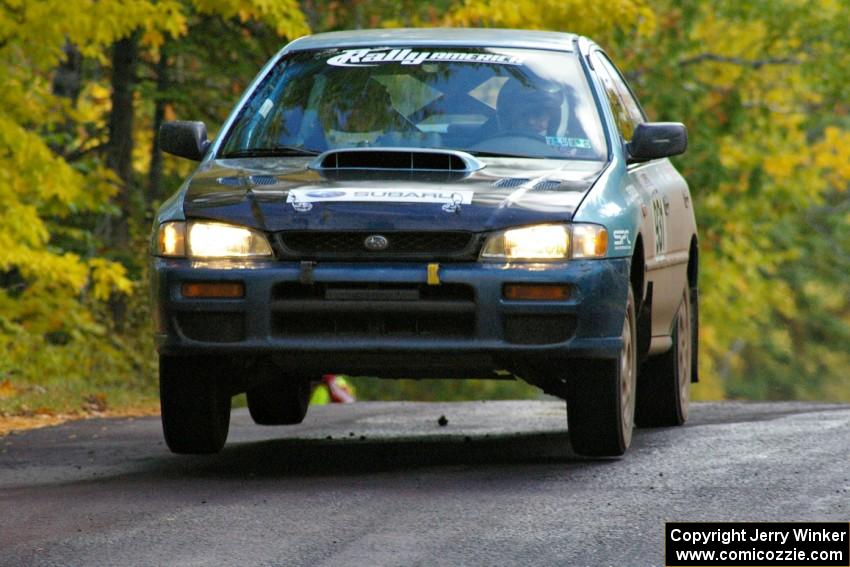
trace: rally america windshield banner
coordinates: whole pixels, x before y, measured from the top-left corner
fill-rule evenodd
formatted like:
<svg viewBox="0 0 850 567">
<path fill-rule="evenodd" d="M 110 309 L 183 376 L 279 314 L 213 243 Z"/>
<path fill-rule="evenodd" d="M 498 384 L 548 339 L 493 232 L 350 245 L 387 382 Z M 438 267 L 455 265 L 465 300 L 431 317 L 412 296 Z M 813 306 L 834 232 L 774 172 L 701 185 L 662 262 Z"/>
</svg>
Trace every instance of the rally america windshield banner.
<svg viewBox="0 0 850 567">
<path fill-rule="evenodd" d="M 475 53 L 451 51 L 416 51 L 409 49 L 371 48 L 363 49 L 348 49 L 328 59 L 327 63 L 332 66 L 351 67 L 359 67 L 376 66 L 380 64 L 399 63 L 406 65 L 419 65 L 425 63 L 441 63 L 445 62 L 472 63 L 481 63 L 505 65 L 522 65 L 523 61 L 517 57 L 508 55 L 489 53 Z"/>
</svg>

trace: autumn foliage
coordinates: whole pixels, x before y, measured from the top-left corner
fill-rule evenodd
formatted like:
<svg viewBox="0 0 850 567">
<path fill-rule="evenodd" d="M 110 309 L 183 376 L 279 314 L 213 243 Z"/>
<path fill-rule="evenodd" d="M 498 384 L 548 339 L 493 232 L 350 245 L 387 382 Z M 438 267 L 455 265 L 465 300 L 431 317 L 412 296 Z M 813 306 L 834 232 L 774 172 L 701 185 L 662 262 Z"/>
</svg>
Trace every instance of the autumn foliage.
<svg viewBox="0 0 850 567">
<path fill-rule="evenodd" d="M 482 0 L 415 2 L 408 0 L 347 1 L 317 0 L 6 0 L 0 3 L 0 174 L 0 385 L 0 411 L 29 411 L 22 394 L 86 383 L 84 388 L 153 390 L 155 366 L 146 298 L 146 239 L 153 208 L 176 189 L 189 164 L 160 155 L 152 133 L 165 118 L 202 119 L 213 133 L 262 63 L 288 40 L 312 31 L 378 26 L 480 26 L 562 30 L 588 34 L 606 48 L 627 76 L 652 119 L 684 121 L 690 130 L 691 150 L 675 162 L 691 183 L 701 232 L 702 383 L 694 393 L 699 397 L 850 399 L 846 370 L 850 365 L 850 116 L 850 27 L 850 4 L 837 0 L 678 1 L 674 0 Z M 128 93 L 123 104 L 115 92 Z"/>
</svg>

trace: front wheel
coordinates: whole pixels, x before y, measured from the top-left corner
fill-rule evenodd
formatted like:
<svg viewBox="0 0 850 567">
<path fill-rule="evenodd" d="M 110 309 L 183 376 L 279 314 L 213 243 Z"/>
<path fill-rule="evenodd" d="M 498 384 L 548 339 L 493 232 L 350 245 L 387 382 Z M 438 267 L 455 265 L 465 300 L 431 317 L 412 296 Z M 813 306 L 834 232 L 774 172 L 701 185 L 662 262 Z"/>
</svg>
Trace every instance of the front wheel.
<svg viewBox="0 0 850 567">
<path fill-rule="evenodd" d="M 630 445 L 634 423 L 636 372 L 636 332 L 635 309 L 633 292 L 629 289 L 622 333 L 622 345 L 618 358 L 611 360 L 581 360 L 576 371 L 567 381 L 567 418 L 571 444 L 576 453 L 589 456 L 621 456 Z"/>
<path fill-rule="evenodd" d="M 639 373 L 637 395 L 636 422 L 639 427 L 657 427 L 682 425 L 687 419 L 689 411 L 691 377 L 692 371 L 692 311 L 689 290 L 686 285 L 674 323 L 672 337 L 673 346 L 667 353 L 648 359 L 642 366 Z"/>
<path fill-rule="evenodd" d="M 220 452 L 225 443 L 228 435 L 231 407 L 230 387 L 222 370 L 223 365 L 208 357 L 196 357 L 160 356 L 160 387 L 161 417 L 166 444 L 172 452 L 180 454 L 208 454 Z"/>
<path fill-rule="evenodd" d="M 246 394 L 249 411 L 254 423 L 261 425 L 288 425 L 301 423 L 306 415 L 309 403 L 310 391 L 310 383 L 307 379 L 280 377 L 249 389 Z"/>
</svg>

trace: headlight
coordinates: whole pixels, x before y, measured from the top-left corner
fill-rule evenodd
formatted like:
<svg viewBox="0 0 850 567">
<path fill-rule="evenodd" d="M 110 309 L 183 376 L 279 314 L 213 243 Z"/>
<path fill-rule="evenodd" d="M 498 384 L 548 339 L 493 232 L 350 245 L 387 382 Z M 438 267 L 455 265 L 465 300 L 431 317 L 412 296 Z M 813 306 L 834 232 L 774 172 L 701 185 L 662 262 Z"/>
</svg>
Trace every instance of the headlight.
<svg viewBox="0 0 850 567">
<path fill-rule="evenodd" d="M 272 256 L 272 250 L 265 236 L 258 232 L 247 228 L 220 223 L 201 221 L 191 221 L 187 222 L 166 222 L 159 226 L 157 242 L 157 254 L 161 256 L 203 258 L 231 258 L 264 257 Z"/>
<path fill-rule="evenodd" d="M 271 248 L 265 236 L 247 228 L 223 224 L 202 222 L 189 222 L 187 232 L 187 252 L 190 257 L 202 257 L 206 258 L 272 256 Z"/>
<path fill-rule="evenodd" d="M 498 261 L 543 261 L 562 260 L 572 258 L 591 258 L 604 257 L 607 251 L 607 231 L 603 226 L 588 224 L 552 224 L 534 226 L 505 230 L 489 236 L 480 255 L 481 260 Z"/>
</svg>

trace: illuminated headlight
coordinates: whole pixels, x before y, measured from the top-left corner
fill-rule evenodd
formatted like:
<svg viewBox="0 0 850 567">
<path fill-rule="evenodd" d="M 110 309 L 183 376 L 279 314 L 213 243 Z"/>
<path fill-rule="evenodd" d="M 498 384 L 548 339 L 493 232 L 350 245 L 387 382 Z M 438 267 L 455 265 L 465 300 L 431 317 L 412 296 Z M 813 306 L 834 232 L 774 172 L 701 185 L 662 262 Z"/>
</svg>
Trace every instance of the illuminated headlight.
<svg viewBox="0 0 850 567">
<path fill-rule="evenodd" d="M 480 255 L 480 259 L 490 261 L 544 261 L 563 260 L 573 258 L 593 258 L 604 257 L 607 251 L 607 232 L 603 226 L 588 224 L 553 224 L 549 225 L 539 225 L 506 230 L 489 235 Z"/>
<path fill-rule="evenodd" d="M 157 255 L 172 257 L 213 258 L 229 258 L 268 257 L 272 256 L 272 250 L 265 236 L 258 232 L 247 228 L 219 223 L 200 221 L 166 222 L 159 226 L 157 242 Z"/>
</svg>

